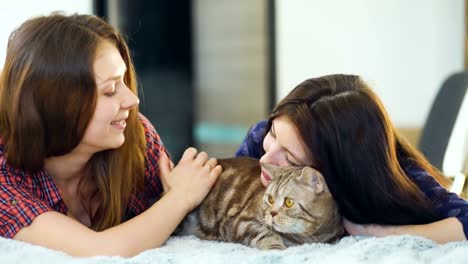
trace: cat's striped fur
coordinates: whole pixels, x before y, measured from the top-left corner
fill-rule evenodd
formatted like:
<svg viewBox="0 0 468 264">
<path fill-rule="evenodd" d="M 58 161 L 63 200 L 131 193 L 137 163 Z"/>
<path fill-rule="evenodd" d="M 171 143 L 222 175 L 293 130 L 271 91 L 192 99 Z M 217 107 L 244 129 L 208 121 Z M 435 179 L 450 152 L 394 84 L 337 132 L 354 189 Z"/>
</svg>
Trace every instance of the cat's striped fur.
<svg viewBox="0 0 468 264">
<path fill-rule="evenodd" d="M 319 172 L 309 167 L 276 167 L 269 165 L 261 165 L 273 179 L 266 190 L 260 179 L 261 168 L 257 159 L 246 158 L 219 159 L 223 171 L 216 183 L 204 201 L 192 212 L 185 219 L 179 228 L 178 235 L 194 235 L 202 239 L 235 242 L 262 249 L 283 249 L 289 246 L 315 242 L 332 242 L 341 237 L 344 231 L 340 215 L 322 176 Z M 291 206 L 288 208 L 285 203 L 286 198 Z"/>
</svg>

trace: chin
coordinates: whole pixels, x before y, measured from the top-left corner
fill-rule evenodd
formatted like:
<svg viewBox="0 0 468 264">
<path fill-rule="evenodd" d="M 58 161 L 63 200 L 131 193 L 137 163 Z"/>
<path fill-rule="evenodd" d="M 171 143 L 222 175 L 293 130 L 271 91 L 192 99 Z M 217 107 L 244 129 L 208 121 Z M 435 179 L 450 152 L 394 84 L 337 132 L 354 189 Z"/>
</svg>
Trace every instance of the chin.
<svg viewBox="0 0 468 264">
<path fill-rule="evenodd" d="M 125 142 L 125 137 L 122 135 L 121 137 L 117 138 L 111 142 L 109 142 L 109 148 L 115 149 L 121 147 Z"/>
<path fill-rule="evenodd" d="M 118 142 L 115 147 L 116 148 L 118 148 L 122 146 L 125 142 L 125 140 L 121 140 L 123 141 Z"/>
</svg>

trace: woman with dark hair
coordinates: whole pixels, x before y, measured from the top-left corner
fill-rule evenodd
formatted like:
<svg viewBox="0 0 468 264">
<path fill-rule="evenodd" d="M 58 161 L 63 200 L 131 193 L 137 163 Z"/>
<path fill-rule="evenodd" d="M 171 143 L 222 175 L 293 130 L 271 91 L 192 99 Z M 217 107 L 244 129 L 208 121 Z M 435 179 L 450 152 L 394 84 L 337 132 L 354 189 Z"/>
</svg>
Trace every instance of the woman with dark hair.
<svg viewBox="0 0 468 264">
<path fill-rule="evenodd" d="M 5 63 L 0 78 L 0 236 L 25 241 L 78 256 L 105 255 L 131 256 L 163 244 L 186 214 L 202 201 L 222 170 L 215 159 L 209 159 L 207 154 L 188 147 L 177 166 L 173 168 L 158 134 L 150 122 L 138 112 L 138 103 L 136 78 L 128 47 L 119 32 L 104 21 L 92 15 L 75 15 L 67 16 L 56 13 L 26 21 L 10 35 Z"/>
<path fill-rule="evenodd" d="M 381 236 L 396 234 L 409 234 L 422 236 L 440 242 L 465 240 L 468 234 L 468 202 L 449 192 L 443 187 L 444 179 L 440 172 L 431 165 L 420 152 L 410 145 L 398 133 L 392 124 L 382 104 L 376 95 L 358 76 L 348 75 L 329 75 L 304 81 L 296 87 L 277 105 L 268 121 L 260 122 L 253 127 L 237 152 L 235 156 L 249 156 L 260 158 L 261 162 L 282 166 L 293 165 L 310 165 L 322 172 L 333 197 L 336 201 L 344 218 L 345 229 L 351 234 Z M 262 173 L 261 178 L 264 185 L 268 185 L 270 179 L 265 178 L 267 174 Z"/>
</svg>

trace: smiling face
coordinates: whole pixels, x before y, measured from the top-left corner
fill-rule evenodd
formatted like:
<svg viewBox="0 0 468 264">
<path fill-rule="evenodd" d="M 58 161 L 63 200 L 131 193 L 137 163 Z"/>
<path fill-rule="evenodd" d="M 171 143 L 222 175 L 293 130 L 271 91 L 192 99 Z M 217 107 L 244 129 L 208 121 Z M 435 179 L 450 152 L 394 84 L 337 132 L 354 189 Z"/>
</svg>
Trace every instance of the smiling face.
<svg viewBox="0 0 468 264">
<path fill-rule="evenodd" d="M 126 85 L 123 80 L 127 67 L 115 45 L 105 41 L 98 47 L 93 67 L 97 90 L 97 101 L 95 110 L 92 118 L 89 123 L 81 143 L 95 152 L 107 149 L 118 148 L 124 143 L 125 139 L 124 131 L 126 126 L 126 121 L 130 110 L 138 105 L 139 101 L 137 97 Z"/>
<path fill-rule="evenodd" d="M 306 148 L 297 130 L 291 121 L 285 116 L 279 116 L 273 120 L 271 128 L 263 142 L 263 146 L 265 153 L 260 160 L 261 163 L 272 164 L 278 166 L 289 166 L 312 165 L 312 159 L 307 155 Z M 271 180 L 271 178 L 266 171 L 262 169 L 261 178 L 263 185 L 267 186 Z"/>
</svg>

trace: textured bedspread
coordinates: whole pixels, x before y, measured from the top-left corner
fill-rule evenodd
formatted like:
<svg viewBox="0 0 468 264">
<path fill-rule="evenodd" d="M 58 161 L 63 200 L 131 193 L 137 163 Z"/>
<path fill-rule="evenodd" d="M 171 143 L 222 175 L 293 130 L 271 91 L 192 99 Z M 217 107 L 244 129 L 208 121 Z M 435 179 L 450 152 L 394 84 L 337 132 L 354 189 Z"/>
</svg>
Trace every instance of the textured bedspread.
<svg viewBox="0 0 468 264">
<path fill-rule="evenodd" d="M 384 238 L 347 237 L 333 245 L 325 244 L 312 244 L 289 248 L 284 251 L 262 251 L 235 244 L 205 241 L 201 241 L 193 237 L 180 237 L 172 238 L 161 248 L 146 251 L 132 258 L 127 259 L 115 257 L 74 258 L 63 253 L 11 240 L 0 238 L 0 263 L 4 264 L 17 263 L 87 263 L 97 263 L 101 264 L 110 263 L 200 263 L 237 263 L 323 263 L 376 263 L 380 264 L 389 263 L 468 263 L 468 242 L 457 242 L 439 245 L 429 240 L 410 236 L 393 236 Z"/>
</svg>

